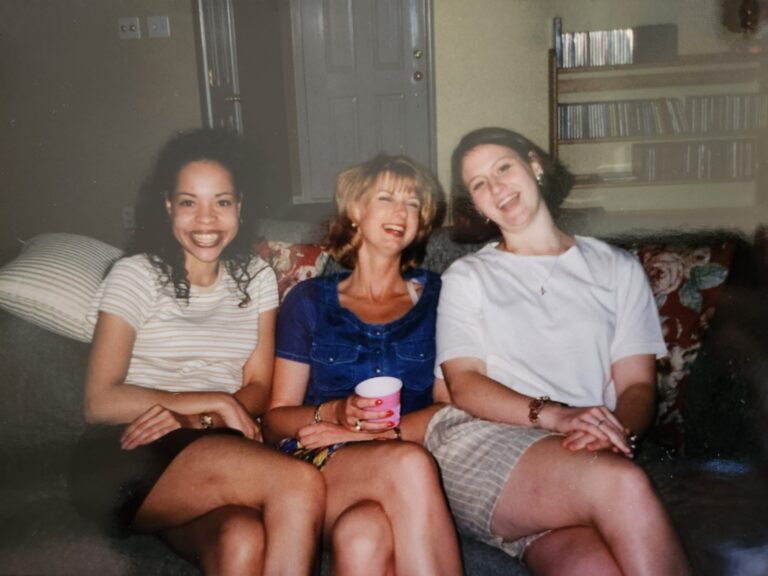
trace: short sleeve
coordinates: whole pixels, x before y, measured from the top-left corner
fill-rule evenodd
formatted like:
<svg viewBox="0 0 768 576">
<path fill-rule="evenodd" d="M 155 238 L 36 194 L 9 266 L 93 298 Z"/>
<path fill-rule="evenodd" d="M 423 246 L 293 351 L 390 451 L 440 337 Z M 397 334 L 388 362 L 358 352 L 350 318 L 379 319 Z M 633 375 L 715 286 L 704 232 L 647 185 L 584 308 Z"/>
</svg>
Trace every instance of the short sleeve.
<svg viewBox="0 0 768 576">
<path fill-rule="evenodd" d="M 255 289 L 250 286 L 248 290 L 251 297 L 257 304 L 258 312 L 265 312 L 279 307 L 279 299 L 276 275 L 272 267 L 259 258 L 257 258 L 256 268 L 254 277 Z"/>
<path fill-rule="evenodd" d="M 276 355 L 281 358 L 309 364 L 314 328 L 317 324 L 316 299 L 318 295 L 312 280 L 308 280 L 299 283 L 288 293 L 279 311 L 276 332 Z"/>
<path fill-rule="evenodd" d="M 156 300 L 157 294 L 157 275 L 154 269 L 144 256 L 136 256 L 117 261 L 100 286 L 89 308 L 88 319 L 90 324 L 95 325 L 99 312 L 105 312 L 117 315 L 126 321 L 136 330 L 143 325 Z"/>
<path fill-rule="evenodd" d="M 644 270 L 638 261 L 628 253 L 622 253 L 617 263 L 615 280 L 617 284 L 616 297 L 616 327 L 614 339 L 611 345 L 611 363 L 625 357 L 640 354 L 655 354 L 658 359 L 667 354 L 667 348 L 664 341 L 657 307 Z"/>
<path fill-rule="evenodd" d="M 458 260 L 446 270 L 442 277 L 442 285 L 438 307 L 436 332 L 437 350 L 436 367 L 448 360 L 460 357 L 468 357 L 485 359 L 485 350 L 482 326 L 482 300 L 479 282 L 469 266 Z M 436 376 L 442 377 L 441 371 L 436 370 Z"/>
</svg>

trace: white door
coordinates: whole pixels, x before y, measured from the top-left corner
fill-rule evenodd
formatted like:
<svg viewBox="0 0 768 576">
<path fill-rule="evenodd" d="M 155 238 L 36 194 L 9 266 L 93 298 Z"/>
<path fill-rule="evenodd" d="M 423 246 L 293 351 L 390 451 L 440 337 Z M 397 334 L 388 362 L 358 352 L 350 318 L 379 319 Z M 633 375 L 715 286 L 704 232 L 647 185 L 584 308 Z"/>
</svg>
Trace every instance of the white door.
<svg viewBox="0 0 768 576">
<path fill-rule="evenodd" d="M 302 190 L 294 198 L 295 203 L 326 202 L 332 199 L 335 174 L 349 165 L 369 158 L 379 152 L 406 154 L 428 166 L 434 167 L 433 92 L 429 0 L 291 0 L 291 13 Z"/>
</svg>

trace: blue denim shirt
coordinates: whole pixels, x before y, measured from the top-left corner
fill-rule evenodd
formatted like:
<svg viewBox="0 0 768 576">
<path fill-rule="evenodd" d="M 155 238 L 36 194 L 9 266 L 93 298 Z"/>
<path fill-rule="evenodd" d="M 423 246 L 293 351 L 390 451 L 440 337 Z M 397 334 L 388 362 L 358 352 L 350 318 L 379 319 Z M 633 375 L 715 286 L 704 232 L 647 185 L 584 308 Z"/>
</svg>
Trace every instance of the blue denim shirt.
<svg viewBox="0 0 768 576">
<path fill-rule="evenodd" d="M 349 310 L 341 307 L 338 296 L 338 285 L 350 272 L 310 279 L 299 283 L 288 294 L 280 310 L 277 326 L 276 353 L 279 358 L 310 364 L 310 377 L 304 404 L 313 405 L 352 394 L 357 383 L 372 376 L 395 376 L 404 381 L 401 402 L 403 414 L 432 404 L 432 389 L 434 378 L 436 310 L 441 283 L 439 276 L 426 270 L 416 269 L 405 273 L 406 279 L 414 279 L 424 286 L 419 300 L 403 317 L 386 324 L 369 324 L 362 321 Z"/>
</svg>

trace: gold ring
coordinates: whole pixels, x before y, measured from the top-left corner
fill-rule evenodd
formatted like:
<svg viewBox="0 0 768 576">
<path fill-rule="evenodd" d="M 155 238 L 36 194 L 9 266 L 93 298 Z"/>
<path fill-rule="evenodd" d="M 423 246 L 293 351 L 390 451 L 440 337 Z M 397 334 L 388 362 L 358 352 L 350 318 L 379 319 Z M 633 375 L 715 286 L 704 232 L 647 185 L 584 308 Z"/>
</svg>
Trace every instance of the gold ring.
<svg viewBox="0 0 768 576">
<path fill-rule="evenodd" d="M 362 430 L 361 421 L 360 419 L 356 419 L 355 422 L 355 427 L 354 425 L 355 430 L 359 432 Z"/>
</svg>

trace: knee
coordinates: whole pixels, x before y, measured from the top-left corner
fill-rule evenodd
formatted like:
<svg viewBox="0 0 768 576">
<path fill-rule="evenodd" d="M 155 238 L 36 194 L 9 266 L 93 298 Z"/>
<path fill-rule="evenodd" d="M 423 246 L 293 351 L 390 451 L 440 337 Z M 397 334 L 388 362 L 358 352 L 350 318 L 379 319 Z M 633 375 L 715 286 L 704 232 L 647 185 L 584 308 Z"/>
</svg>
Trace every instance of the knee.
<svg viewBox="0 0 768 576">
<path fill-rule="evenodd" d="M 265 548 L 265 533 L 263 524 L 259 514 L 253 509 L 238 507 L 231 507 L 219 525 L 214 539 L 216 554 L 217 573 L 228 574 L 256 574 L 261 573 Z"/>
<path fill-rule="evenodd" d="M 348 509 L 339 516 L 333 526 L 331 539 L 334 561 L 338 568 L 338 572 L 345 573 L 344 566 L 355 567 L 366 566 L 366 572 L 374 574 L 386 572 L 386 567 L 394 553 L 393 537 L 389 521 L 383 509 L 378 503 L 371 501 L 365 501 L 356 504 Z"/>
<path fill-rule="evenodd" d="M 281 483 L 280 495 L 277 499 L 283 507 L 297 507 L 309 513 L 324 514 L 326 491 L 325 482 L 320 472 L 312 465 L 296 461 L 290 474 L 286 475 L 285 481 Z"/>
<path fill-rule="evenodd" d="M 657 498 L 652 486 L 645 472 L 633 462 L 617 457 L 610 465 L 604 475 L 605 479 L 603 496 L 610 494 L 611 499 L 615 502 L 620 502 L 627 506 L 636 506 L 642 508 L 651 500 L 655 501 Z"/>
<path fill-rule="evenodd" d="M 393 450 L 387 462 L 387 467 L 391 472 L 390 476 L 394 484 L 393 489 L 397 490 L 407 487 L 408 491 L 418 490 L 421 486 L 430 489 L 439 486 L 439 476 L 437 466 L 431 454 L 418 444 L 407 442 L 399 443 Z"/>
</svg>

